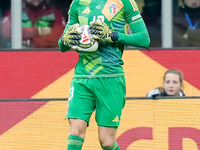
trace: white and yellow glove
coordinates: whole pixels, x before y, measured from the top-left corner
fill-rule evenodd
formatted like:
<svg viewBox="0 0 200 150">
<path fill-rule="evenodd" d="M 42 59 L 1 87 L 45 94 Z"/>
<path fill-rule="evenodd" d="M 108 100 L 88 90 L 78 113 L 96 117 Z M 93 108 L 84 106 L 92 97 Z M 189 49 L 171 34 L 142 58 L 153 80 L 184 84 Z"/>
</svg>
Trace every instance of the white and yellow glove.
<svg viewBox="0 0 200 150">
<path fill-rule="evenodd" d="M 99 19 L 98 18 L 96 22 L 91 22 L 90 25 L 91 34 L 93 35 L 93 38 L 99 40 L 97 39 L 101 39 L 107 42 L 114 42 L 118 40 L 118 33 L 113 31 L 109 28 L 109 26 Z"/>
<path fill-rule="evenodd" d="M 80 25 L 77 23 L 78 24 L 71 25 L 66 31 L 63 35 L 61 39 L 62 39 L 63 44 L 64 44 L 69 47 L 73 48 L 75 46 L 80 44 L 81 35 L 82 31 L 77 29 Z"/>
</svg>

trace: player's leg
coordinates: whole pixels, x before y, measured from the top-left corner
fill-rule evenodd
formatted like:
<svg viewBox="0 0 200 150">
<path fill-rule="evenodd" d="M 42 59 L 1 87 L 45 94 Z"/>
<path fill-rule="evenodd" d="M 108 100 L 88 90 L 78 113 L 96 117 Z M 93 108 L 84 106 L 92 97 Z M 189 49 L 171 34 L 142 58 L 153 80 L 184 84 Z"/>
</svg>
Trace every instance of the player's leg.
<svg viewBox="0 0 200 150">
<path fill-rule="evenodd" d="M 69 94 L 67 111 L 66 118 L 68 118 L 70 126 L 69 133 L 68 142 L 68 146 L 67 150 L 81 150 L 84 141 L 86 129 L 89 124 L 90 117 L 94 110 L 95 102 L 93 95 L 89 92 L 87 90 L 90 86 L 88 79 L 73 79 L 71 83 L 71 86 Z M 84 85 L 86 86 L 81 86 Z"/>
<path fill-rule="evenodd" d="M 126 94 L 125 81 L 124 76 L 120 77 L 106 78 L 102 78 L 96 79 L 95 90 L 95 96 L 98 98 L 96 102 L 96 120 L 99 127 L 99 140 L 103 150 L 118 150 L 120 149 L 116 141 L 116 136 L 117 128 L 118 128 L 121 116 L 123 107 L 124 107 L 126 98 Z"/>
<path fill-rule="evenodd" d="M 101 127 L 98 128 L 99 132 L 98 130 L 99 134 L 99 139 L 101 146 L 103 150 L 120 150 L 119 146 L 116 141 L 116 135 L 117 129 L 113 128 Z"/>
<path fill-rule="evenodd" d="M 69 119 L 70 128 L 69 132 L 68 141 L 68 146 L 67 150 L 81 150 L 84 140 L 85 136 L 85 134 L 87 126 L 87 122 L 83 120 L 79 119 Z"/>
<path fill-rule="evenodd" d="M 79 119 L 69 119 L 70 130 L 69 131 L 69 135 L 75 135 L 80 137 L 84 139 L 85 138 L 85 134 L 87 126 L 87 122 L 83 120 Z"/>
</svg>

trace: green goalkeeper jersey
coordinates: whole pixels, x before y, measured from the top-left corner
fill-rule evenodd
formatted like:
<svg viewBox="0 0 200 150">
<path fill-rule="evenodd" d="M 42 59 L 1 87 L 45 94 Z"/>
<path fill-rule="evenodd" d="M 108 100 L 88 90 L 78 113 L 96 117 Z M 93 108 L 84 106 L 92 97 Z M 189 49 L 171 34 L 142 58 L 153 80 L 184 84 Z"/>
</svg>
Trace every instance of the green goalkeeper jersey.
<svg viewBox="0 0 200 150">
<path fill-rule="evenodd" d="M 99 42 L 99 46 L 97 51 L 93 52 L 79 52 L 79 60 L 77 64 L 76 63 L 74 78 L 79 77 L 109 77 L 120 76 L 124 74 L 123 67 L 122 68 L 123 63 L 122 56 L 124 48 L 124 45 L 128 45 L 138 47 L 142 47 L 146 48 L 149 44 L 149 36 L 146 27 L 138 9 L 138 7 L 134 0 L 73 0 L 69 10 L 69 19 L 64 32 L 66 31 L 68 27 L 78 22 L 81 25 L 90 25 L 90 22 L 95 21 L 99 18 L 107 24 L 113 31 L 118 32 L 119 37 L 117 42 L 111 43 L 107 43 L 101 39 Z M 61 51 L 64 52 L 72 49 L 63 44 L 61 38 L 58 43 Z M 129 26 L 132 30 L 134 34 L 126 34 Z"/>
</svg>

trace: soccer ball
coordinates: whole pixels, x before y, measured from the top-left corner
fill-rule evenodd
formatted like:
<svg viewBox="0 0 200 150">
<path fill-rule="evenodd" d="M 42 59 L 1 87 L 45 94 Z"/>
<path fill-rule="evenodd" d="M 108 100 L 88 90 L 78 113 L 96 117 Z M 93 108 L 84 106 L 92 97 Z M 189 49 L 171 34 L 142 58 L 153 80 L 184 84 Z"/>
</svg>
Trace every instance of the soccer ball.
<svg viewBox="0 0 200 150">
<path fill-rule="evenodd" d="M 89 25 L 82 25 L 77 28 L 76 29 L 76 30 L 80 30 L 82 31 L 81 36 L 80 43 L 81 44 L 77 45 L 77 50 L 80 51 L 92 52 L 97 50 L 98 46 L 98 42 L 93 38 L 89 28 Z"/>
</svg>

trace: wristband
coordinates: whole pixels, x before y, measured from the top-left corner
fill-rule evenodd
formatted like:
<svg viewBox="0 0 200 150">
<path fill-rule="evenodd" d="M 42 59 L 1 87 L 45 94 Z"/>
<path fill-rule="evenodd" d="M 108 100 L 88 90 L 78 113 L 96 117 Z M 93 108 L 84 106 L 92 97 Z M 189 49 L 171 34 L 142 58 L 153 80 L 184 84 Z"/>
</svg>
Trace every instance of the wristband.
<svg viewBox="0 0 200 150">
<path fill-rule="evenodd" d="M 116 41 L 118 40 L 118 33 L 116 32 L 112 32 L 110 38 L 111 36 L 111 40 L 115 42 Z"/>
</svg>

